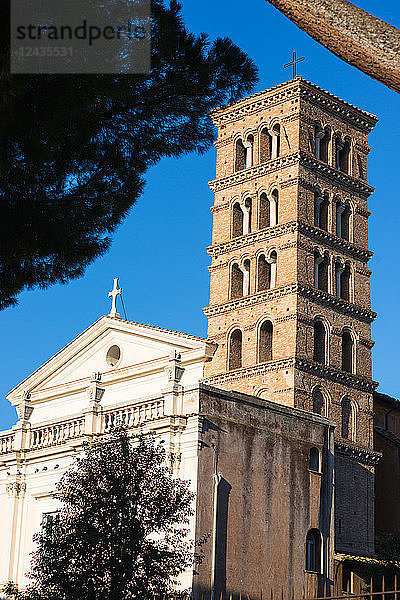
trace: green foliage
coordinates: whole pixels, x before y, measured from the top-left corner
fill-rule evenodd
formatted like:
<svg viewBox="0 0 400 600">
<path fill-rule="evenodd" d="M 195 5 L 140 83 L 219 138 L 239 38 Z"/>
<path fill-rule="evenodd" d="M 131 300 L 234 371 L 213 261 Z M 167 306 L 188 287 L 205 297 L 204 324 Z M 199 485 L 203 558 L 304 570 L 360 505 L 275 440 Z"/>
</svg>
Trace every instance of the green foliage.
<svg viewBox="0 0 400 600">
<path fill-rule="evenodd" d="M 213 142 L 213 130 L 207 113 L 217 105 L 239 99 L 252 89 L 257 79 L 257 71 L 251 59 L 227 38 L 209 42 L 205 33 L 197 36 L 187 31 L 182 21 L 180 5 L 174 0 L 167 6 L 163 0 L 152 0 L 152 69 L 149 75 L 10 75 L 8 70 L 9 0 L 0 0 L 3 18 L 0 27 L 0 194 L 2 221 L 0 232 L 0 309 L 16 303 L 16 295 L 25 288 L 44 287 L 56 282 L 64 282 L 82 275 L 87 265 L 109 248 L 111 234 L 126 215 L 143 190 L 145 171 L 163 157 L 176 156 L 193 151 L 205 151 Z"/>
<path fill-rule="evenodd" d="M 117 429 L 108 438 L 87 446 L 82 457 L 62 478 L 58 486 L 58 493 L 61 504 L 59 516 L 50 527 L 45 527 L 34 537 L 38 548 L 33 554 L 31 574 L 32 583 L 24 593 L 10 583 L 6 590 L 9 598 L 16 600 L 152 600 L 170 592 L 171 579 L 193 563 L 193 548 L 185 539 L 193 495 L 188 488 L 188 483 L 173 478 L 165 463 L 165 451 L 152 438 L 139 436 L 133 445 L 125 430 Z"/>
</svg>

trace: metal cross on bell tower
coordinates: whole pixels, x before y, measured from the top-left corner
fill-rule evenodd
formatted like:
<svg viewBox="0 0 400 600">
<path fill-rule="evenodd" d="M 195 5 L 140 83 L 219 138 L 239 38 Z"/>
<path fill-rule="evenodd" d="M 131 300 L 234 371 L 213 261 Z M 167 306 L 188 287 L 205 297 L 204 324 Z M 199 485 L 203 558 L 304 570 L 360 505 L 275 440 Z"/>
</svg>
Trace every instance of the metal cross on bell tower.
<svg viewBox="0 0 400 600">
<path fill-rule="evenodd" d="M 297 64 L 302 61 L 305 60 L 305 57 L 303 57 L 297 58 L 296 54 L 296 50 L 293 51 L 293 56 L 292 61 L 284 65 L 284 68 L 287 68 L 291 66 L 293 67 L 293 79 L 296 77 L 297 73 Z"/>
<path fill-rule="evenodd" d="M 110 317 L 121 317 L 118 313 L 116 308 L 116 304 L 117 296 L 121 294 L 122 293 L 122 289 L 118 287 L 118 279 L 120 278 L 114 278 L 113 283 L 113 290 L 109 292 L 108 297 L 112 297 L 112 305 L 111 310 L 109 314 Z"/>
</svg>

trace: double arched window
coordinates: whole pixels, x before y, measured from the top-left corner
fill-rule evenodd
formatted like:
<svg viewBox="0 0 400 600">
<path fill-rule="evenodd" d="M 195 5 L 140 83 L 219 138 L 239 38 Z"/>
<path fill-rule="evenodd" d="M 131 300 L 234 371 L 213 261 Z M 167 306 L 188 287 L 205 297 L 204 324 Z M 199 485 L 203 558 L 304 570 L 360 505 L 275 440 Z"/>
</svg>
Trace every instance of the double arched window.
<svg viewBox="0 0 400 600">
<path fill-rule="evenodd" d="M 345 300 L 350 301 L 350 292 L 351 270 L 350 264 L 347 261 L 343 266 L 343 263 L 339 260 L 335 262 L 335 276 L 336 296 Z"/>
<path fill-rule="evenodd" d="M 242 333 L 240 329 L 236 329 L 231 332 L 229 337 L 228 346 L 228 370 L 238 369 L 242 367 Z"/>
<path fill-rule="evenodd" d="M 329 258 L 326 252 L 322 256 L 319 251 L 315 251 L 314 256 L 314 287 L 323 291 L 328 292 L 329 279 L 328 275 L 329 271 Z"/>
<path fill-rule="evenodd" d="M 341 437 L 345 439 L 355 440 L 356 411 L 354 404 L 348 397 L 344 397 L 341 402 Z"/>
<path fill-rule="evenodd" d="M 338 134 L 335 141 L 336 143 L 336 168 L 341 171 L 345 173 L 349 173 L 350 151 L 351 145 L 350 138 L 346 137 L 343 141 L 340 134 Z"/>
<path fill-rule="evenodd" d="M 267 320 L 261 324 L 259 331 L 258 350 L 258 362 L 261 363 L 267 362 L 273 360 L 273 325 L 271 321 Z"/>
<path fill-rule="evenodd" d="M 242 207 L 238 201 L 233 205 L 232 214 L 232 237 L 234 238 L 239 237 L 243 235 L 243 224 L 244 220 Z"/>
<path fill-rule="evenodd" d="M 251 232 L 252 208 L 252 202 L 251 198 L 247 198 L 241 202 L 234 202 L 232 209 L 232 238 L 241 237 L 239 236 L 245 235 Z"/>
<path fill-rule="evenodd" d="M 325 406 L 325 400 L 324 396 L 322 392 L 319 388 L 315 388 L 313 391 L 312 396 L 312 407 L 313 413 L 317 414 L 321 416 L 325 416 L 326 415 Z"/>
<path fill-rule="evenodd" d="M 239 139 L 236 141 L 235 148 L 235 171 L 239 171 L 253 166 L 254 137 L 250 133 L 245 140 Z"/>
<path fill-rule="evenodd" d="M 271 128 L 265 127 L 261 130 L 260 135 L 260 163 L 280 157 L 280 136 L 281 132 L 279 123 L 277 123 Z"/>
<path fill-rule="evenodd" d="M 350 240 L 351 209 L 349 205 L 338 201 L 336 205 L 336 236 L 346 240 Z"/>
<path fill-rule="evenodd" d="M 328 163 L 329 155 L 329 145 L 331 137 L 330 127 L 323 129 L 318 122 L 315 126 L 315 155 L 317 159 L 323 162 Z"/>
<path fill-rule="evenodd" d="M 262 291 L 274 288 L 276 287 L 277 271 L 277 255 L 276 251 L 271 251 L 269 256 L 262 254 L 258 256 L 257 265 L 257 291 Z"/>
<path fill-rule="evenodd" d="M 342 370 L 350 373 L 354 373 L 354 344 L 353 337 L 350 331 L 346 329 L 343 332 L 341 337 L 342 339 Z"/>
<path fill-rule="evenodd" d="M 329 203 L 329 199 L 327 194 L 321 195 L 320 191 L 316 191 L 314 198 L 314 225 L 326 231 L 328 230 L 328 221 Z"/>
<path fill-rule="evenodd" d="M 323 322 L 318 318 L 314 323 L 314 344 L 313 359 L 314 361 L 322 364 L 326 364 L 327 360 L 327 333 L 326 328 Z"/>
<path fill-rule="evenodd" d="M 261 194 L 259 201 L 259 229 L 263 229 L 274 226 L 278 224 L 279 198 L 279 192 L 275 188 L 272 192 L 268 197 L 265 192 Z"/>
<path fill-rule="evenodd" d="M 230 298 L 235 299 L 240 298 L 249 294 L 250 292 L 250 259 L 245 259 L 241 264 L 237 263 L 233 263 L 231 267 L 231 277 Z"/>
<path fill-rule="evenodd" d="M 321 573 L 322 561 L 322 539 L 321 532 L 317 529 L 310 529 L 307 534 L 306 543 L 306 558 L 305 565 L 306 571 L 317 573 Z"/>
</svg>

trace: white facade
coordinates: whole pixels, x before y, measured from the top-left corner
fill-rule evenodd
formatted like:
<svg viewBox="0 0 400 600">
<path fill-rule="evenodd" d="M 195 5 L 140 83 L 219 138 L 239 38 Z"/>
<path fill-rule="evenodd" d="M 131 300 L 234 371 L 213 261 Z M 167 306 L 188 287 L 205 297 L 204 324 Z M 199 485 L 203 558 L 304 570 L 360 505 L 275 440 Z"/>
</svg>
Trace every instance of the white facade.
<svg viewBox="0 0 400 600">
<path fill-rule="evenodd" d="M 211 343 L 196 337 L 130 322 L 116 317 L 103 316 L 9 393 L 8 398 L 17 409 L 19 420 L 12 429 L 0 433 L 0 537 L 1 543 L 0 566 L 0 585 L 11 580 L 23 587 L 27 581 L 25 574 L 29 571 L 33 534 L 40 528 L 43 514 L 57 510 L 57 502 L 53 496 L 56 483 L 80 450 L 83 441 L 105 432 L 116 422 L 124 423 L 133 429 L 152 430 L 164 441 L 167 452 L 171 459 L 175 475 L 191 481 L 192 490 L 196 492 L 199 425 L 198 406 L 198 382 L 202 379 L 204 363 L 211 359 L 216 347 Z M 191 584 L 191 572 L 186 572 L 180 585 L 188 588 Z M 191 531 L 194 536 L 194 516 Z"/>
</svg>

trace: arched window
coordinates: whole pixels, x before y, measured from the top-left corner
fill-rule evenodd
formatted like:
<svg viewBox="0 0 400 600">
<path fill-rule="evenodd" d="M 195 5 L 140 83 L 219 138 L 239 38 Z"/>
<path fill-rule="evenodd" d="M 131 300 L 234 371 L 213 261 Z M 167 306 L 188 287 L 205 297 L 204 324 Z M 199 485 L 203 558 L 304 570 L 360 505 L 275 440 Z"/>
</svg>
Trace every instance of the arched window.
<svg viewBox="0 0 400 600">
<path fill-rule="evenodd" d="M 235 152 L 235 171 L 239 171 L 244 169 L 246 165 L 246 149 L 241 139 L 240 139 L 236 141 Z"/>
<path fill-rule="evenodd" d="M 243 295 L 245 296 L 249 294 L 250 292 L 250 261 L 251 260 L 247 259 L 243 261 Z"/>
<path fill-rule="evenodd" d="M 274 226 L 278 224 L 279 218 L 279 193 L 277 189 L 276 189 L 272 191 L 270 203 L 270 226 Z"/>
<path fill-rule="evenodd" d="M 231 333 L 229 341 L 228 369 L 228 370 L 232 370 L 237 369 L 242 367 L 242 333 L 240 329 L 236 329 Z"/>
<path fill-rule="evenodd" d="M 352 335 L 349 331 L 345 330 L 342 335 L 342 370 L 353 374 L 354 368 L 354 347 Z"/>
<path fill-rule="evenodd" d="M 273 327 L 272 322 L 268 320 L 263 322 L 259 330 L 259 362 L 261 363 L 271 361 L 273 356 L 272 352 L 273 334 Z"/>
<path fill-rule="evenodd" d="M 312 529 L 307 533 L 306 544 L 306 571 L 317 573 L 321 573 L 321 568 L 322 560 L 321 562 L 322 545 L 321 534 L 318 529 Z"/>
<path fill-rule="evenodd" d="M 267 161 L 271 159 L 272 151 L 272 137 L 267 127 L 262 129 L 260 136 L 260 163 Z"/>
<path fill-rule="evenodd" d="M 329 201 L 328 197 L 325 193 L 324 196 L 320 206 L 319 223 L 319 227 L 327 232 L 328 228 L 328 221 Z"/>
<path fill-rule="evenodd" d="M 266 258 L 264 254 L 263 254 L 258 257 L 257 270 L 257 291 L 262 291 L 270 289 L 271 283 L 271 265 Z"/>
<path fill-rule="evenodd" d="M 279 158 L 280 154 L 280 126 L 279 124 L 275 124 L 272 129 L 271 134 L 272 134 L 272 138 L 271 159 Z"/>
<path fill-rule="evenodd" d="M 341 298 L 348 301 L 350 300 L 350 283 L 351 275 L 350 266 L 347 262 L 341 274 L 340 281 L 340 298 Z"/>
<path fill-rule="evenodd" d="M 351 402 L 349 398 L 345 397 L 341 403 L 341 437 L 345 439 L 353 439 L 353 413 L 352 406 Z"/>
<path fill-rule="evenodd" d="M 245 158 L 245 164 L 244 168 L 248 168 L 253 166 L 253 158 L 254 138 L 252 134 L 248 135 L 246 140 L 243 145 L 244 145 L 246 151 Z"/>
<path fill-rule="evenodd" d="M 244 206 L 244 217 L 243 230 L 243 234 L 251 233 L 252 208 L 252 202 L 251 198 L 247 198 L 245 201 Z"/>
<path fill-rule="evenodd" d="M 341 143 L 338 152 L 338 166 L 337 168 L 341 171 L 345 173 L 349 173 L 349 167 L 350 145 L 350 141 L 347 137 L 344 142 Z"/>
<path fill-rule="evenodd" d="M 339 299 L 341 296 L 342 280 L 342 276 L 344 269 L 344 267 L 340 261 L 336 261 L 335 264 L 335 289 L 336 295 Z"/>
<path fill-rule="evenodd" d="M 314 389 L 312 397 L 313 403 L 313 413 L 317 414 L 321 416 L 325 416 L 325 401 L 324 397 L 322 393 L 319 389 Z"/>
<path fill-rule="evenodd" d="M 325 163 L 328 163 L 329 157 L 329 145 L 331 137 L 330 127 L 326 127 L 324 131 L 324 134 L 320 141 L 320 153 L 319 160 L 320 160 Z"/>
<path fill-rule="evenodd" d="M 340 224 L 340 236 L 341 238 L 346 240 L 350 240 L 350 223 L 351 213 L 350 206 L 346 205 L 341 213 L 340 218 L 341 223 Z"/>
<path fill-rule="evenodd" d="M 325 132 L 321 127 L 320 123 L 316 123 L 314 127 L 314 138 L 315 142 L 314 145 L 315 157 L 319 160 L 320 160 L 321 152 L 321 139 L 325 136 Z"/>
<path fill-rule="evenodd" d="M 270 264 L 270 285 L 271 289 L 276 287 L 277 279 L 277 255 L 276 251 L 271 251 L 268 261 Z"/>
<path fill-rule="evenodd" d="M 319 473 L 321 472 L 320 457 L 320 453 L 319 449 L 314 447 L 310 449 L 309 458 L 309 470 L 313 472 Z"/>
<path fill-rule="evenodd" d="M 233 205 L 232 232 L 232 237 L 234 238 L 239 237 L 243 235 L 244 220 L 244 216 L 242 208 L 238 201 Z"/>
<path fill-rule="evenodd" d="M 314 207 L 314 225 L 326 231 L 328 230 L 328 220 L 329 200 L 326 194 L 322 197 L 318 191 L 315 192 Z"/>
<path fill-rule="evenodd" d="M 314 323 L 314 348 L 313 359 L 314 361 L 322 364 L 326 364 L 326 338 L 327 338 L 325 326 L 321 320 L 316 320 Z"/>
<path fill-rule="evenodd" d="M 242 270 L 237 263 L 232 264 L 231 277 L 231 299 L 239 298 L 243 296 L 244 280 L 244 275 Z"/>
<path fill-rule="evenodd" d="M 259 200 L 259 229 L 264 229 L 270 227 L 270 201 L 266 194 L 262 193 Z"/>
<path fill-rule="evenodd" d="M 326 292 L 328 292 L 328 278 L 329 260 L 327 255 L 322 256 L 317 252 L 315 252 L 314 257 L 314 284 L 316 288 Z"/>
</svg>

